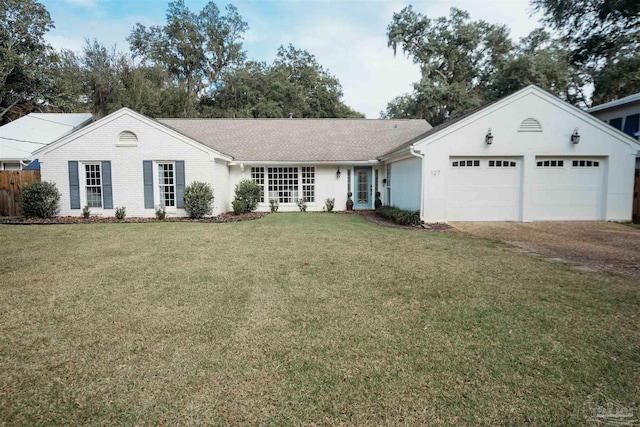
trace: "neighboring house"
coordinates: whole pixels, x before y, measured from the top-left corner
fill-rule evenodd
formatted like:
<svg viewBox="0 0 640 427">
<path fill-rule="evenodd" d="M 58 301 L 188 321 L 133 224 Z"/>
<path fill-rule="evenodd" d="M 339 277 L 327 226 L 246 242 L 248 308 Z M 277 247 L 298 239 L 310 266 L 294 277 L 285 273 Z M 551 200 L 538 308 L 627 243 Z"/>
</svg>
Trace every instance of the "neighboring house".
<svg viewBox="0 0 640 427">
<path fill-rule="evenodd" d="M 610 102 L 592 107 L 586 111 L 604 121 L 617 129 L 622 131 L 640 141 L 640 92 L 632 95 Z M 636 156 L 636 168 L 640 170 L 640 150 Z"/>
<path fill-rule="evenodd" d="M 336 209 L 345 210 L 348 191 L 352 192 L 355 209 L 372 209 L 376 191 L 380 191 L 383 203 L 418 210 L 426 222 L 502 220 L 519 221 L 554 220 L 630 220 L 633 180 L 633 156 L 640 146 L 634 140 L 584 112 L 532 85 L 495 103 L 433 129 L 424 120 L 297 119 L 164 119 L 154 120 L 127 109 L 120 110 L 37 151 L 43 180 L 55 181 L 62 193 L 62 215 L 80 215 L 83 206 L 90 205 L 94 214 L 113 216 L 115 206 L 125 206 L 129 216 L 154 217 L 157 206 L 166 205 L 169 215 L 185 216 L 182 197 L 185 185 L 193 181 L 206 181 L 215 189 L 214 214 L 230 210 L 236 184 L 243 179 L 252 179 L 264 189 L 259 210 L 268 211 L 270 198 L 280 201 L 280 211 L 297 211 L 297 199 L 305 199 L 310 211 L 322 211 L 325 198 L 335 198 Z"/>
<path fill-rule="evenodd" d="M 92 122 L 92 114 L 60 113 L 31 113 L 0 127 L 0 170 L 19 170 L 31 162 L 33 152 L 70 133 Z"/>
</svg>

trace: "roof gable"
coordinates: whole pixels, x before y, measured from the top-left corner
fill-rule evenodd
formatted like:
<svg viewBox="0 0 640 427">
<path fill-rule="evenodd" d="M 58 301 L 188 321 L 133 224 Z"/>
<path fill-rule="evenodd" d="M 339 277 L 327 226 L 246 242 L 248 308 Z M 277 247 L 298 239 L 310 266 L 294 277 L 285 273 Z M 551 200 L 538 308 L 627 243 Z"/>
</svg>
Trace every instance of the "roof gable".
<svg viewBox="0 0 640 427">
<path fill-rule="evenodd" d="M 56 149 L 101 127 L 124 116 L 129 116 L 145 124 L 169 135 L 180 141 L 222 158 L 227 161 L 231 161 L 232 157 L 216 150 L 179 132 L 157 121 L 137 112 L 125 107 L 118 110 L 71 134 L 64 137 L 53 143 L 34 152 L 34 154 L 45 154 Z"/>
<path fill-rule="evenodd" d="M 429 144 L 435 141 L 441 137 L 457 130 L 476 120 L 508 105 L 526 96 L 537 96 L 556 107 L 561 109 L 568 113 L 581 118 L 586 121 L 612 136 L 617 140 L 632 147 L 640 148 L 640 143 L 627 135 L 587 113 L 534 85 L 530 85 L 513 94 L 494 102 L 474 110 L 462 116 L 439 125 L 397 148 L 385 154 L 382 158 L 387 158 L 395 155 L 399 152 L 409 149 L 409 147 L 424 143 Z"/>
</svg>

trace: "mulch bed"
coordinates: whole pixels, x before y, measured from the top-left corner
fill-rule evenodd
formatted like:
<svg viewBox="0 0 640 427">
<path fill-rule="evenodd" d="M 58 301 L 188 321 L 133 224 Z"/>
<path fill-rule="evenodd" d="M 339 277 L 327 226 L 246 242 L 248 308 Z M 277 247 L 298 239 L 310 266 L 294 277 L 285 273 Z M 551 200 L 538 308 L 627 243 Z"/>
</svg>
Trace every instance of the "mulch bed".
<svg viewBox="0 0 640 427">
<path fill-rule="evenodd" d="M 240 215 L 236 215 L 232 213 L 226 213 L 213 217 L 207 217 L 200 219 L 194 219 L 186 217 L 168 217 L 163 220 L 152 218 L 130 217 L 120 220 L 114 217 L 103 217 L 93 216 L 87 219 L 82 217 L 74 216 L 55 217 L 50 219 L 34 218 L 14 218 L 1 221 L 0 224 L 15 225 L 43 225 L 66 224 L 84 224 L 107 223 L 140 223 L 163 222 L 190 222 L 213 223 L 221 223 L 236 222 L 254 220 L 262 218 L 268 214 L 264 212 L 253 212 Z"/>
<path fill-rule="evenodd" d="M 381 217 L 374 211 L 366 211 L 362 212 L 357 212 L 366 219 L 380 226 L 392 228 L 405 229 L 417 231 L 444 232 L 456 232 L 458 230 L 444 223 L 425 223 L 418 225 L 400 225 Z"/>
</svg>

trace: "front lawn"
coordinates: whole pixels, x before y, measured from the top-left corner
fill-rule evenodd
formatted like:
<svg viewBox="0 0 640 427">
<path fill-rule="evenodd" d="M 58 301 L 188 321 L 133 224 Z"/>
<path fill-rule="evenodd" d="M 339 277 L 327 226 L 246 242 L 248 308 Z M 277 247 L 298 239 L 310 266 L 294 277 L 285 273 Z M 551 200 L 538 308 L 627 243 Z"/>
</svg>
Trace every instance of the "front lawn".
<svg viewBox="0 0 640 427">
<path fill-rule="evenodd" d="M 606 274 L 572 272 L 567 266 L 513 253 L 497 243 L 460 234 L 416 232 L 378 227 L 356 215 L 302 214 L 274 214 L 260 220 L 229 224 L 171 223 L 32 226 L 0 226 L 0 425 L 191 425 L 214 424 L 249 425 L 351 424 L 364 425 L 584 425 L 589 396 L 602 403 L 615 401 L 640 413 L 640 290 L 634 279 Z"/>
</svg>

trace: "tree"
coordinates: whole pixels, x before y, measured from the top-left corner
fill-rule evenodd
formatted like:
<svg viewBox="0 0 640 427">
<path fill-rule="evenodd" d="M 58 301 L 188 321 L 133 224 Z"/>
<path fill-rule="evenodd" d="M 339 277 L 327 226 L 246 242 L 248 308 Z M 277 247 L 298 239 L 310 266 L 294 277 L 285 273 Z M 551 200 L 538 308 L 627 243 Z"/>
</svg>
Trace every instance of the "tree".
<svg viewBox="0 0 640 427">
<path fill-rule="evenodd" d="M 50 99 L 44 99 L 43 94 L 50 89 L 50 82 L 48 78 L 50 66 L 55 58 L 52 48 L 44 42 L 44 34 L 54 26 L 49 14 L 43 5 L 34 0 L 3 0 L 0 4 L 0 121 L 6 121 L 8 114 L 19 116 L 43 105 Z"/>
<path fill-rule="evenodd" d="M 577 67 L 570 62 L 570 49 L 560 40 L 554 39 L 543 29 L 536 29 L 526 37 L 522 38 L 512 51 L 507 60 L 502 63 L 491 78 L 488 87 L 487 96 L 489 101 L 497 100 L 531 84 L 536 85 L 575 105 L 584 105 L 584 98 L 583 88 L 587 82 L 588 77 Z"/>
<path fill-rule="evenodd" d="M 395 55 L 399 48 L 421 66 L 422 80 L 414 85 L 414 92 L 410 98 L 406 96 L 392 101 L 392 108 L 387 110 L 386 116 L 393 116 L 400 106 L 409 108 L 409 117 L 424 118 L 434 126 L 448 119 L 457 117 L 482 104 L 485 99 L 484 92 L 489 80 L 502 61 L 506 61 L 512 46 L 507 27 L 489 24 L 483 21 L 470 21 L 469 13 L 452 7 L 449 18 L 442 17 L 432 20 L 414 10 L 410 5 L 398 13 L 394 13 L 392 21 L 387 29 L 388 45 L 393 48 Z"/>
<path fill-rule="evenodd" d="M 148 29 L 138 22 L 128 38 L 134 58 L 141 57 L 149 64 L 165 67 L 176 83 L 180 81 L 190 103 L 183 106 L 185 115 L 189 114 L 189 109 L 194 107 L 198 98 L 204 90 L 211 90 L 219 81 L 226 70 L 239 66 L 244 62 L 246 54 L 242 49 L 242 38 L 248 27 L 233 5 L 226 6 L 226 15 L 222 15 L 215 3 L 209 2 L 199 14 L 192 13 L 186 6 L 183 0 L 177 0 L 170 3 L 167 12 L 167 22 L 165 26 L 153 26 Z"/>
<path fill-rule="evenodd" d="M 591 76 L 595 87 L 593 99 L 594 103 L 605 102 L 640 91 L 640 69 L 637 65 L 640 61 L 640 2 L 636 0 L 531 0 L 537 11 L 543 12 L 543 21 L 559 32 L 567 42 L 571 50 L 570 60 Z"/>
<path fill-rule="evenodd" d="M 515 45 L 510 41 L 507 27 L 488 24 L 482 21 L 472 21 L 466 12 L 452 8 L 450 17 L 431 20 L 408 7 L 394 16 L 387 33 L 389 45 L 396 52 L 399 47 L 421 67 L 422 79 L 414 85 L 413 93 L 400 96 L 391 101 L 381 116 L 388 118 L 424 118 L 434 126 L 464 114 L 478 107 L 508 95 L 530 84 L 535 84 L 578 106 L 584 102 L 582 89 L 588 77 L 569 61 L 570 50 L 562 41 L 552 39 L 546 31 L 539 29 L 534 31 Z"/>
<path fill-rule="evenodd" d="M 220 117 L 253 117 L 257 118 L 286 117 L 290 113 L 297 117 L 313 118 L 336 117 L 364 117 L 359 113 L 354 111 L 342 102 L 342 89 L 339 80 L 326 71 L 308 51 L 289 46 L 278 48 L 277 57 L 271 65 L 261 62 L 248 61 L 245 66 L 227 73 L 221 82 L 203 103 L 202 114 Z"/>
</svg>

